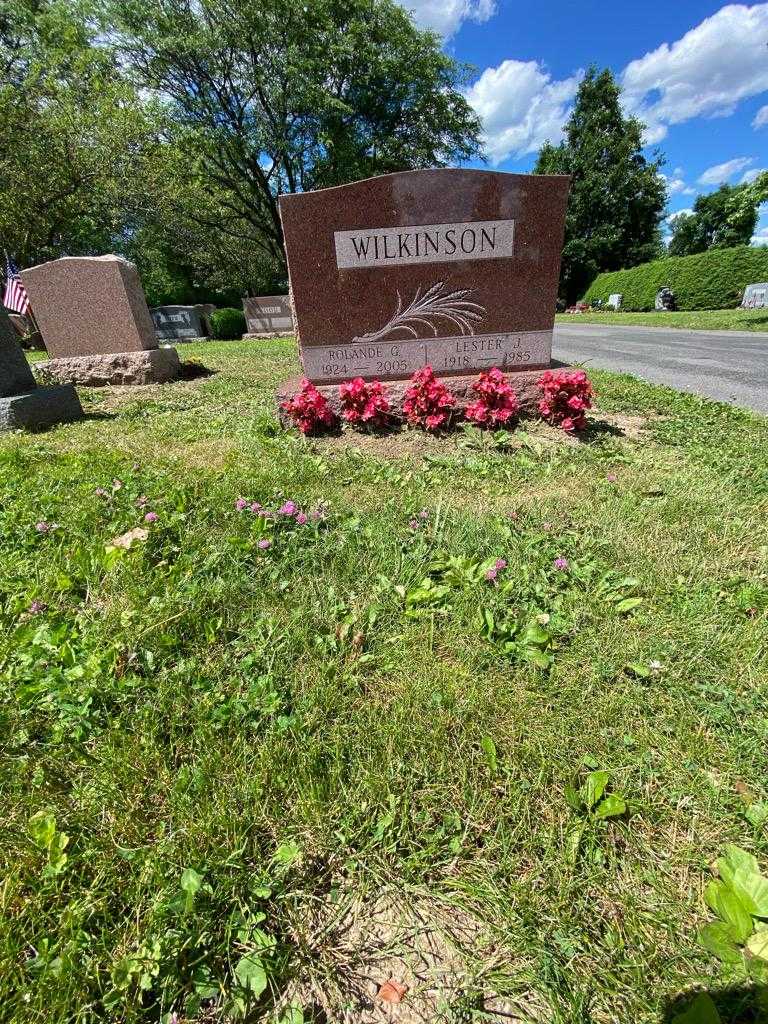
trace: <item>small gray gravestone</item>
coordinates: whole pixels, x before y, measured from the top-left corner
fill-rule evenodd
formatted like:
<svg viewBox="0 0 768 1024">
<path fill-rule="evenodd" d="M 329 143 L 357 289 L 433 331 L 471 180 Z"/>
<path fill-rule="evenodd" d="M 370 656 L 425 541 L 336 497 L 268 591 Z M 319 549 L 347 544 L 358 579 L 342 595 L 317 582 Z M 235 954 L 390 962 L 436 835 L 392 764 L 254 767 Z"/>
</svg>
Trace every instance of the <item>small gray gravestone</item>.
<svg viewBox="0 0 768 1024">
<path fill-rule="evenodd" d="M 607 306 L 612 309 L 617 310 L 621 307 L 623 296 L 621 293 L 614 293 L 609 296 L 607 302 Z"/>
<path fill-rule="evenodd" d="M 755 283 L 747 286 L 745 289 L 741 305 L 744 308 L 765 308 L 768 304 L 768 283 Z"/>
<path fill-rule="evenodd" d="M 26 428 L 32 429 L 50 426 L 56 423 L 78 419 L 84 415 L 74 387 L 68 385 L 46 388 L 39 388 L 23 353 L 16 339 L 16 333 L 5 310 L 0 307 L 0 431 Z"/>
<path fill-rule="evenodd" d="M 190 340 L 204 336 L 206 332 L 203 325 L 200 308 L 195 306 L 164 306 L 153 308 L 151 312 L 156 338 L 161 341 L 168 340 Z"/>
</svg>

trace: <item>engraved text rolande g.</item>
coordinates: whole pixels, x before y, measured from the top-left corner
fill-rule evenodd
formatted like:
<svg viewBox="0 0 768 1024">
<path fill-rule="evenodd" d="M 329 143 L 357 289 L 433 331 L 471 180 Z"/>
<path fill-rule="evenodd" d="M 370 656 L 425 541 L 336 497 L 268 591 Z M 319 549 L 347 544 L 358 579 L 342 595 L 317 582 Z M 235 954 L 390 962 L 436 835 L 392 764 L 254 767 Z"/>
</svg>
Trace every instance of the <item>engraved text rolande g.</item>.
<svg viewBox="0 0 768 1024">
<path fill-rule="evenodd" d="M 339 269 L 383 268 L 396 265 L 506 258 L 513 256 L 514 220 L 492 221 L 437 224 L 383 228 L 367 228 L 334 232 L 337 263 Z"/>
</svg>

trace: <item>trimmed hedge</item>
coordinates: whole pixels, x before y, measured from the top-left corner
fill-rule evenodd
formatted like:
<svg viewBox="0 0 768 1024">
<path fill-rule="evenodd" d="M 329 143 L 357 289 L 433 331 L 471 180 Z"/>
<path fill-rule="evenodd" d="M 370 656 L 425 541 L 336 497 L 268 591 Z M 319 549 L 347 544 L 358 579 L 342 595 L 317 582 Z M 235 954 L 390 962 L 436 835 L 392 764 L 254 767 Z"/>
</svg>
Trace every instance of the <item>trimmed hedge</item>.
<svg viewBox="0 0 768 1024">
<path fill-rule="evenodd" d="M 768 281 L 768 247 L 757 248 L 741 246 L 732 248 L 712 249 L 700 254 L 660 259 L 630 269 L 599 274 L 584 295 L 584 301 L 602 300 L 604 304 L 611 293 L 621 293 L 623 297 L 621 309 L 625 311 L 646 311 L 654 309 L 655 296 L 660 287 L 667 286 L 675 293 L 678 310 L 692 310 L 733 308 L 739 305 L 745 287 L 751 283 Z"/>
<path fill-rule="evenodd" d="M 239 340 L 246 331 L 246 319 L 243 311 L 235 308 L 223 308 L 214 311 L 210 316 L 211 331 L 214 339 L 223 340 Z"/>
</svg>

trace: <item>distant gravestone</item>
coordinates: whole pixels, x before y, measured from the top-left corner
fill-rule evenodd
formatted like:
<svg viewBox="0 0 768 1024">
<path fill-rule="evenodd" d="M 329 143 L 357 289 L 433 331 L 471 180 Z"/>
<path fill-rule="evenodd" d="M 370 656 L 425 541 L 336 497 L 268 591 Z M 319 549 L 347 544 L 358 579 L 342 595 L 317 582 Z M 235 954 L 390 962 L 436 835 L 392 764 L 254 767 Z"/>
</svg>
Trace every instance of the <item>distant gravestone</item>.
<svg viewBox="0 0 768 1024">
<path fill-rule="evenodd" d="M 282 335 L 293 333 L 294 329 L 293 314 L 291 308 L 289 295 L 250 297 L 243 299 L 243 305 L 248 332 L 244 337 L 266 337 Z"/>
<path fill-rule="evenodd" d="M 569 179 L 564 176 L 534 176 L 459 169 L 441 169 L 396 173 L 338 187 L 279 197 L 300 351 L 305 375 L 316 384 L 337 384 L 354 377 L 405 382 L 419 368 L 430 364 L 437 375 L 465 379 L 483 370 L 522 371 L 549 367 Z"/>
<path fill-rule="evenodd" d="M 676 307 L 676 303 L 675 296 L 671 289 L 665 286 L 658 290 L 655 299 L 655 311 L 674 311 Z"/>
<path fill-rule="evenodd" d="M 49 426 L 59 422 L 75 420 L 83 416 L 82 408 L 74 388 L 68 385 L 49 388 L 39 388 L 18 342 L 16 333 L 5 310 L 0 306 L 0 431 L 24 428 L 33 429 Z"/>
<path fill-rule="evenodd" d="M 756 283 L 748 285 L 745 289 L 741 305 L 744 308 L 765 308 L 768 304 L 768 283 Z"/>
<path fill-rule="evenodd" d="M 607 306 L 615 310 L 620 309 L 622 302 L 624 296 L 620 293 L 612 293 L 608 298 L 607 302 Z"/>
<path fill-rule="evenodd" d="M 155 335 L 158 340 L 188 340 L 205 336 L 206 330 L 203 324 L 200 307 L 194 306 L 180 306 L 164 306 L 153 308 L 151 312 Z"/>
<path fill-rule="evenodd" d="M 120 383 L 145 383 L 157 380 L 173 379 L 179 372 L 178 356 L 172 348 L 159 351 L 153 325 L 136 268 L 129 262 L 113 254 L 99 257 L 65 257 L 23 271 L 21 275 L 51 360 L 44 367 L 50 379 L 80 383 L 103 383 L 115 356 L 120 356 Z"/>
</svg>

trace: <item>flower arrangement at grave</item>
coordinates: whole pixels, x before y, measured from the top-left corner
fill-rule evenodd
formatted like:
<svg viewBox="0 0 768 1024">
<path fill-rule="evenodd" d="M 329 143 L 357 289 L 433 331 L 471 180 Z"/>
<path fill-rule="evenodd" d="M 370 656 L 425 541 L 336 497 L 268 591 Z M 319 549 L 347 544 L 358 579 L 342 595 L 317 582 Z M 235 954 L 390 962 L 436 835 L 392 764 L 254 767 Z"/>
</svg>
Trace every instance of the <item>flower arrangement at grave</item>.
<svg viewBox="0 0 768 1024">
<path fill-rule="evenodd" d="M 405 390 L 402 408 L 404 416 L 410 424 L 432 431 L 437 431 L 447 426 L 456 400 L 444 383 L 436 379 L 432 367 L 428 365 L 413 374 L 409 387 Z"/>
<path fill-rule="evenodd" d="M 570 434 L 582 431 L 587 427 L 585 412 L 591 408 L 594 392 L 590 381 L 583 371 L 556 371 L 546 370 L 537 383 L 543 395 L 538 404 L 539 411 L 543 418 Z"/>
<path fill-rule="evenodd" d="M 355 425 L 379 428 L 386 424 L 390 408 L 390 404 L 381 381 L 375 380 L 367 382 L 361 377 L 357 377 L 340 385 L 339 392 L 342 418 L 347 422 Z"/>
<path fill-rule="evenodd" d="M 465 408 L 466 419 L 480 426 L 493 427 L 508 425 L 518 415 L 519 403 L 516 394 L 508 379 L 499 368 L 495 367 L 488 371 L 481 373 L 471 387 L 478 397 Z"/>
<path fill-rule="evenodd" d="M 337 418 L 327 400 L 308 379 L 303 378 L 299 392 L 292 398 L 281 403 L 281 408 L 304 435 L 316 433 L 323 429 L 329 429 L 336 425 Z"/>
</svg>

